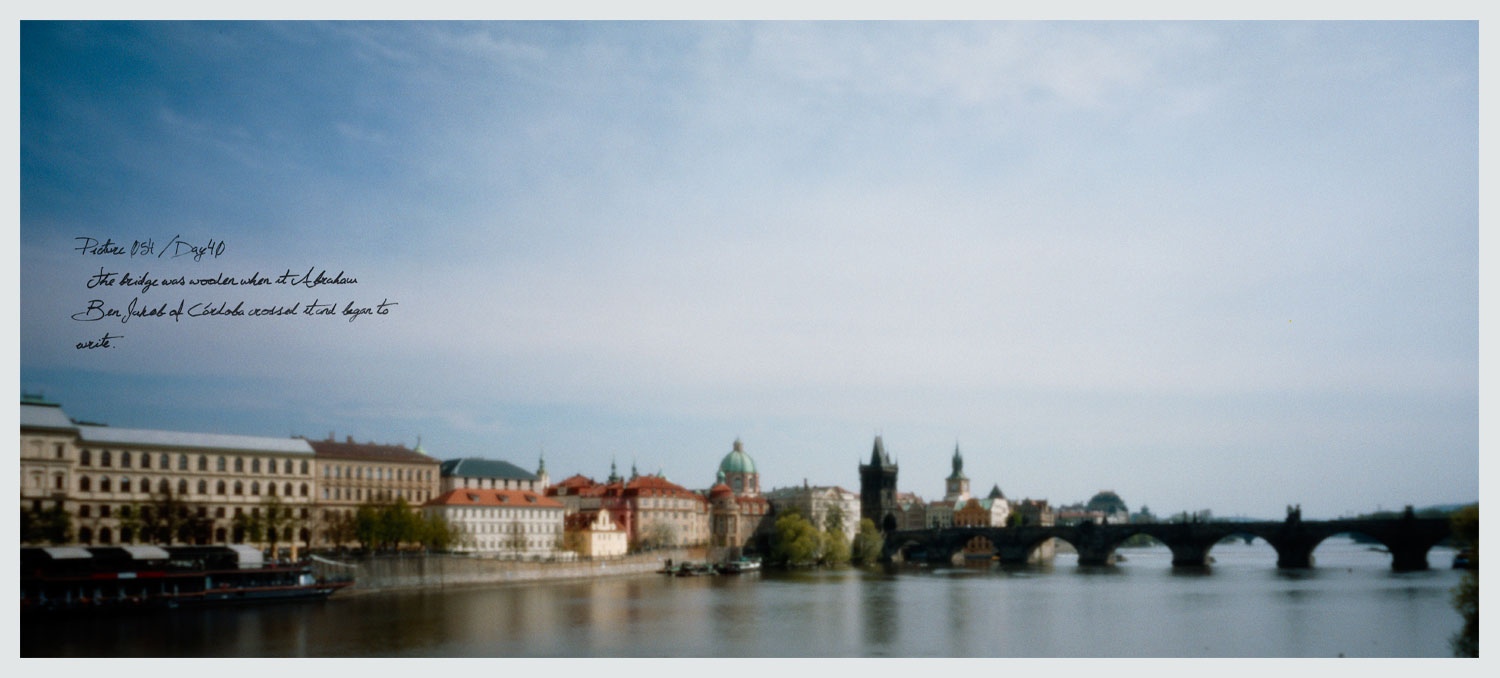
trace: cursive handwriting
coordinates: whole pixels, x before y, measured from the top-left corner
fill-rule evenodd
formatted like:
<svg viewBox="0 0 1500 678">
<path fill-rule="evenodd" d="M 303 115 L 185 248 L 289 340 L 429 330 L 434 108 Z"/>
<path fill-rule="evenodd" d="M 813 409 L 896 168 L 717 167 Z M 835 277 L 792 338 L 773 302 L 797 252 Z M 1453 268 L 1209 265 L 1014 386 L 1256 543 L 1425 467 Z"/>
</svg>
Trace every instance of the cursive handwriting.
<svg viewBox="0 0 1500 678">
<path fill-rule="evenodd" d="M 100 340 L 89 340 L 77 343 L 75 347 L 77 349 L 112 348 L 111 339 L 122 339 L 124 335 L 113 335 L 106 333 Z"/>
</svg>

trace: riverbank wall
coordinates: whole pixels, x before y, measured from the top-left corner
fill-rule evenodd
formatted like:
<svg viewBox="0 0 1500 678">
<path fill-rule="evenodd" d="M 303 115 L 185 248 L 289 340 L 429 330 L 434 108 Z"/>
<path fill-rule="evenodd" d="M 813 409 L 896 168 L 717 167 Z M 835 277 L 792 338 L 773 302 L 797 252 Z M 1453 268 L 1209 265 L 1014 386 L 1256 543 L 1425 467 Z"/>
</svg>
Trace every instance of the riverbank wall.
<svg viewBox="0 0 1500 678">
<path fill-rule="evenodd" d="M 667 559 L 677 562 L 705 560 L 706 552 L 700 548 L 653 551 L 616 558 L 557 562 L 538 562 L 437 554 L 425 555 L 378 556 L 352 560 L 313 560 L 314 571 L 319 575 L 340 578 L 354 577 L 355 584 L 348 592 L 367 592 L 590 578 L 648 573 L 658 571 Z"/>
</svg>

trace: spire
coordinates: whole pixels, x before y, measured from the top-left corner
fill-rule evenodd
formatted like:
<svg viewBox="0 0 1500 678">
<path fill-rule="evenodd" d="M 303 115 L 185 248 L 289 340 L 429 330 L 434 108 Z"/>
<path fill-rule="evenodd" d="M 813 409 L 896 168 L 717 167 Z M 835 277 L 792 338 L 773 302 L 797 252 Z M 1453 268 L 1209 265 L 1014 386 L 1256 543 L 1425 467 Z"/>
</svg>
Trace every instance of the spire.
<svg viewBox="0 0 1500 678">
<path fill-rule="evenodd" d="M 633 457 L 632 461 L 631 474 L 630 478 L 633 480 L 639 477 L 639 474 L 637 470 L 636 460 Z"/>
<path fill-rule="evenodd" d="M 612 456 L 610 472 L 607 482 L 612 483 L 620 482 L 622 480 L 617 471 L 616 462 L 615 458 Z"/>
<path fill-rule="evenodd" d="M 539 464 L 537 474 L 540 476 L 546 472 L 545 465 L 544 452 L 539 452 Z"/>
<path fill-rule="evenodd" d="M 739 437 L 737 436 L 733 444 L 733 451 L 743 452 L 743 448 L 742 443 Z"/>
<path fill-rule="evenodd" d="M 958 443 L 956 441 L 952 462 L 954 473 L 960 476 L 962 472 L 963 460 Z"/>
</svg>

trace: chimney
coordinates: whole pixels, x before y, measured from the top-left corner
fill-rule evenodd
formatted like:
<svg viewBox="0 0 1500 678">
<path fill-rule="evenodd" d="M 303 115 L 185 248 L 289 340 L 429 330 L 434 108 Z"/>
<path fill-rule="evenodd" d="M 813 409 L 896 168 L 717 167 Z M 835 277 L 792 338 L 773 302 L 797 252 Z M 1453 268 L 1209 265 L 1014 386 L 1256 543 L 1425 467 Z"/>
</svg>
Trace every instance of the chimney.
<svg viewBox="0 0 1500 678">
<path fill-rule="evenodd" d="M 355 443 L 352 435 L 348 435 L 347 437 L 346 435 L 346 443 L 351 444 Z"/>
</svg>

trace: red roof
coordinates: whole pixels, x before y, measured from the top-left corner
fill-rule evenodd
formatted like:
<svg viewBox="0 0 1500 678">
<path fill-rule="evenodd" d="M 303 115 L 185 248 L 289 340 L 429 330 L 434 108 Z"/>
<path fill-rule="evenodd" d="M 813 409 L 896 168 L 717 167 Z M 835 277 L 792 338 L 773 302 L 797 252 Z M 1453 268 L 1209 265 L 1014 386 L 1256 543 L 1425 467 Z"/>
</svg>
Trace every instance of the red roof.
<svg viewBox="0 0 1500 678">
<path fill-rule="evenodd" d="M 564 508 L 558 501 L 528 490 L 501 490 L 491 489 L 457 488 L 428 501 L 426 505 L 469 506 L 501 506 L 525 508 Z"/>
<path fill-rule="evenodd" d="M 732 495 L 733 493 L 730 487 L 723 483 L 718 483 L 709 489 L 708 495 L 712 498 L 717 498 L 726 495 Z"/>
<path fill-rule="evenodd" d="M 546 489 L 547 496 L 555 496 L 561 494 L 580 494 L 582 490 L 596 486 L 598 484 L 591 479 L 581 474 L 576 474 L 552 485 Z M 567 490 L 569 491 L 563 492 L 559 490 Z"/>
<path fill-rule="evenodd" d="M 386 445 L 370 443 L 336 442 L 329 440 L 307 440 L 308 444 L 312 447 L 316 456 L 322 458 L 359 460 L 400 463 L 423 463 L 440 464 L 439 460 L 400 445 Z"/>
<path fill-rule="evenodd" d="M 638 477 L 627 482 L 623 489 L 623 496 L 652 497 L 668 497 L 691 498 L 706 502 L 706 498 L 702 495 L 670 482 L 657 476 L 646 475 Z"/>
</svg>

